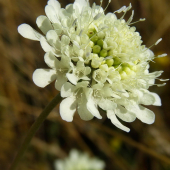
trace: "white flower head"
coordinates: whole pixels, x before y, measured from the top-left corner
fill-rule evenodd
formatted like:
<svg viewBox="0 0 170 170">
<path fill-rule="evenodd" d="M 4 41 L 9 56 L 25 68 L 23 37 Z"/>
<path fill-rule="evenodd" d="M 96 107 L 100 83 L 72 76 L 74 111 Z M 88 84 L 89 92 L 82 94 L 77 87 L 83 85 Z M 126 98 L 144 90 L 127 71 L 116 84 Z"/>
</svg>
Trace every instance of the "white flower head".
<svg viewBox="0 0 170 170">
<path fill-rule="evenodd" d="M 36 21 L 37 25 L 43 34 L 39 33 L 30 26 L 26 24 L 21 24 L 18 28 L 19 33 L 26 38 L 39 41 L 43 49 L 46 53 L 44 58 L 46 63 L 51 69 L 37 69 L 33 74 L 33 80 L 37 86 L 44 87 L 55 80 L 55 86 L 57 90 L 61 91 L 61 95 L 64 99 L 60 105 L 60 113 L 62 118 L 67 121 L 72 121 L 76 109 L 83 120 L 91 120 L 94 116 L 100 119 L 102 118 L 98 109 L 100 108 L 105 111 L 107 116 L 116 127 L 128 132 L 131 130 L 120 123 L 119 119 L 128 122 L 134 121 L 136 117 L 145 123 L 150 124 L 154 122 L 155 116 L 153 112 L 141 105 L 152 105 L 161 106 L 161 101 L 158 95 L 148 90 L 150 86 L 156 85 L 161 86 L 161 84 L 155 84 L 155 80 L 161 75 L 163 71 L 149 72 L 149 62 L 155 58 L 154 53 L 142 43 L 141 36 L 132 25 L 137 22 L 132 23 L 134 12 L 133 10 L 129 19 L 125 21 L 124 17 L 127 11 L 131 10 L 131 3 L 128 7 L 124 6 L 120 9 L 112 13 L 105 14 L 105 10 L 100 6 L 94 3 L 91 8 L 88 0 L 77 0 L 72 4 L 68 5 L 62 9 L 60 3 L 56 0 L 49 0 L 45 8 L 46 16 L 39 16 Z M 124 13 L 119 20 L 114 13 Z M 159 39 L 154 45 L 156 45 L 163 39 Z M 162 57 L 166 54 L 164 54 L 156 57 Z M 143 18 L 138 21 L 144 21 Z"/>
<path fill-rule="evenodd" d="M 71 150 L 68 157 L 63 160 L 56 160 L 55 163 L 55 169 L 58 170 L 104 170 L 105 164 L 103 161 L 98 159 L 94 157 L 95 158 L 90 158 L 88 154 L 84 153 L 82 153 L 74 149 L 72 150 Z"/>
</svg>

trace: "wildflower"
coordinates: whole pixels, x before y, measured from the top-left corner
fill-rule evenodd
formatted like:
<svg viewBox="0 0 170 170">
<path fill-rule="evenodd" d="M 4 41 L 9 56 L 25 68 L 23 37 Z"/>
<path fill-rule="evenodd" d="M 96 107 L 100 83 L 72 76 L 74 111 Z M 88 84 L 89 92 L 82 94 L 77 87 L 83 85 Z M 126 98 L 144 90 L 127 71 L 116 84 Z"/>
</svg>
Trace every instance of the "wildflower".
<svg viewBox="0 0 170 170">
<path fill-rule="evenodd" d="M 102 118 L 99 112 L 98 107 L 106 112 L 107 116 L 115 126 L 127 132 L 131 130 L 119 122 L 118 118 L 126 122 L 131 122 L 138 118 L 143 122 L 151 125 L 155 121 L 155 116 L 153 112 L 142 105 L 152 105 L 161 106 L 161 100 L 157 94 L 149 91 L 149 87 L 154 85 L 161 86 L 165 84 L 155 84 L 155 80 L 161 75 L 163 71 L 149 72 L 149 62 L 155 58 L 165 56 L 165 54 L 156 57 L 153 52 L 142 43 L 141 36 L 132 25 L 137 22 L 132 22 L 134 11 L 126 22 L 124 16 L 131 8 L 131 3 L 128 7 L 124 6 L 113 13 L 104 14 L 106 9 L 101 8 L 102 2 L 100 6 L 95 4 L 90 7 L 88 0 L 77 0 L 72 4 L 67 5 L 65 8 L 61 8 L 60 3 L 56 0 L 49 0 L 45 8 L 46 16 L 39 16 L 36 21 L 37 25 L 43 34 L 39 33 L 30 26 L 26 24 L 19 25 L 18 31 L 23 37 L 34 40 L 39 41 L 43 49 L 46 53 L 44 58 L 46 63 L 51 69 L 36 69 L 33 75 L 33 80 L 37 86 L 44 87 L 56 79 L 55 88 L 61 92 L 61 96 L 65 98 L 60 105 L 60 113 L 62 118 L 70 123 L 73 119 L 76 109 L 83 120 L 91 120 L 94 116 L 100 119 Z M 119 20 L 114 13 L 123 13 L 123 15 Z M 163 39 L 159 39 L 154 45 L 156 45 Z M 167 80 L 158 79 L 162 82 Z M 143 18 L 138 21 L 144 21 Z"/>
<path fill-rule="evenodd" d="M 96 170 L 103 170 L 105 165 L 103 161 L 96 158 L 90 158 L 88 154 L 84 153 L 82 153 L 74 149 L 70 151 L 69 156 L 70 157 L 68 157 L 63 160 L 57 160 L 55 163 L 55 169 L 58 170 L 93 170 L 91 169 Z"/>
</svg>

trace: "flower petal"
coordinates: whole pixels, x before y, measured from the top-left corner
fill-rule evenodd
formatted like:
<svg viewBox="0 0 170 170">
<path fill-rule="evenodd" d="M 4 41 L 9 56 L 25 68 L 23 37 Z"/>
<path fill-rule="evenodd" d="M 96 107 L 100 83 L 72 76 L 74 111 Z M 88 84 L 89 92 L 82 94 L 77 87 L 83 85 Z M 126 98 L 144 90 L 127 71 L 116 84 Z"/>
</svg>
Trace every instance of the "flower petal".
<svg viewBox="0 0 170 170">
<path fill-rule="evenodd" d="M 102 98 L 98 103 L 99 107 L 103 109 L 104 110 L 112 110 L 116 108 L 117 104 L 110 100 Z"/>
<path fill-rule="evenodd" d="M 54 68 L 55 68 L 55 63 L 60 61 L 50 52 L 47 52 L 44 57 L 45 62 L 49 67 Z"/>
<path fill-rule="evenodd" d="M 40 34 L 31 27 L 30 25 L 26 24 L 21 24 L 18 28 L 18 30 L 19 34 L 20 34 L 25 38 L 33 40 L 39 41 L 39 39 L 43 36 Z"/>
<path fill-rule="evenodd" d="M 102 117 L 99 112 L 92 98 L 90 97 L 88 100 L 87 104 L 87 108 L 89 111 L 90 113 L 91 111 L 91 114 L 99 119 L 103 118 Z"/>
<path fill-rule="evenodd" d="M 87 6 L 89 6 L 89 5 L 88 1 L 84 0 L 75 0 L 74 5 L 74 9 L 76 5 L 77 6 L 79 10 L 80 14 L 82 10 L 82 9 Z"/>
<path fill-rule="evenodd" d="M 50 83 L 56 79 L 56 71 L 52 69 L 36 69 L 33 74 L 33 80 L 36 85 L 43 88 L 44 87 L 48 85 Z"/>
<path fill-rule="evenodd" d="M 84 96 L 82 96 L 80 101 L 78 101 L 78 112 L 81 118 L 82 119 L 87 121 L 92 119 L 93 118 L 93 114 L 92 116 L 91 112 L 89 112 L 89 110 L 87 108 L 86 103 L 87 105 L 87 100 L 85 96 L 85 94 L 82 95 Z"/>
<path fill-rule="evenodd" d="M 36 19 L 36 23 L 40 30 L 46 35 L 46 34 L 48 31 L 53 29 L 52 25 L 51 24 L 49 19 L 45 16 L 42 15 L 40 16 Z"/>
<path fill-rule="evenodd" d="M 56 0 L 50 0 L 48 1 L 48 5 L 54 6 L 53 7 L 56 13 L 58 13 L 61 7 L 60 3 Z"/>
<path fill-rule="evenodd" d="M 110 110 L 107 111 L 107 116 L 115 126 L 127 132 L 131 131 L 130 130 L 130 129 L 120 123 L 115 114 L 114 111 Z"/>
<path fill-rule="evenodd" d="M 155 102 L 152 104 L 156 106 L 161 106 L 162 104 L 161 105 L 161 100 L 158 94 L 154 93 L 151 92 L 151 93 L 154 97 L 155 98 Z"/>
<path fill-rule="evenodd" d="M 136 104 L 129 106 L 128 105 L 127 110 L 128 110 L 133 113 L 136 114 L 137 118 L 143 122 L 147 124 L 152 124 L 155 120 L 155 114 L 150 110 L 142 106 L 138 105 L 134 105 Z"/>
<path fill-rule="evenodd" d="M 49 45 L 47 41 L 44 37 L 41 37 L 40 39 L 40 43 L 42 47 L 45 52 L 51 52 L 49 51 L 53 52 L 54 50 L 54 48 Z"/>
<path fill-rule="evenodd" d="M 72 84 L 76 85 L 78 80 L 78 78 L 75 74 L 67 73 L 66 75 L 68 79 Z"/>
<path fill-rule="evenodd" d="M 47 16 L 50 20 L 52 23 L 59 23 L 58 16 L 58 12 L 54 10 L 56 9 L 54 7 L 50 5 L 46 5 L 45 10 L 45 12 Z"/>
<path fill-rule="evenodd" d="M 135 114 L 128 111 L 124 108 L 121 106 L 119 104 L 115 110 L 115 114 L 121 119 L 126 122 L 132 122 L 136 119 L 136 115 Z"/>
<path fill-rule="evenodd" d="M 63 74 L 58 74 L 57 77 L 57 79 L 55 83 L 55 88 L 59 91 L 60 91 L 62 86 L 63 86 L 63 84 L 67 82 L 67 77 Z"/>
<path fill-rule="evenodd" d="M 146 90 L 147 91 L 143 92 L 143 95 L 140 99 L 139 97 L 139 102 L 142 104 L 147 105 L 151 105 L 155 102 L 155 98 L 150 92 Z"/>
<path fill-rule="evenodd" d="M 64 35 L 61 37 L 61 42 L 63 47 L 64 46 L 69 45 L 70 41 L 70 38 L 68 36 Z"/>
<path fill-rule="evenodd" d="M 71 122 L 73 120 L 73 116 L 76 110 L 76 100 L 74 96 L 71 96 L 63 100 L 60 104 L 60 114 L 63 120 L 68 121 L 66 122 Z"/>
<path fill-rule="evenodd" d="M 68 82 L 66 82 L 61 88 L 61 97 L 68 97 L 72 95 L 73 95 L 73 93 L 75 86 Z"/>
<path fill-rule="evenodd" d="M 47 40 L 51 46 L 52 45 L 53 47 L 57 47 L 59 42 L 59 39 L 57 34 L 55 30 L 49 30 L 46 35 Z"/>
<path fill-rule="evenodd" d="M 154 123 L 155 119 L 155 115 L 154 112 L 142 106 L 139 106 L 139 110 L 136 114 L 137 118 L 141 120 L 141 121 L 145 123 L 150 124 Z"/>
</svg>

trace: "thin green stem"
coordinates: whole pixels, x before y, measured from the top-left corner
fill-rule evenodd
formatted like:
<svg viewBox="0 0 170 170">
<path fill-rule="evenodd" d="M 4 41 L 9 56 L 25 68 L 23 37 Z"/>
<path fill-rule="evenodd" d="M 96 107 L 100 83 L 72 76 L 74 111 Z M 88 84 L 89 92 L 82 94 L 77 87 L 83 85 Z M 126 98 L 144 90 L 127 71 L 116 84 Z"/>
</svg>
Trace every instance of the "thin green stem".
<svg viewBox="0 0 170 170">
<path fill-rule="evenodd" d="M 20 160 L 24 154 L 29 145 L 30 142 L 33 137 L 43 122 L 49 114 L 54 108 L 62 99 L 60 95 L 60 93 L 54 97 L 52 101 L 48 104 L 42 112 L 37 119 L 33 124 L 27 134 L 24 141 L 19 150 L 10 168 L 8 169 L 10 170 L 14 170 L 16 169 L 18 164 Z"/>
</svg>

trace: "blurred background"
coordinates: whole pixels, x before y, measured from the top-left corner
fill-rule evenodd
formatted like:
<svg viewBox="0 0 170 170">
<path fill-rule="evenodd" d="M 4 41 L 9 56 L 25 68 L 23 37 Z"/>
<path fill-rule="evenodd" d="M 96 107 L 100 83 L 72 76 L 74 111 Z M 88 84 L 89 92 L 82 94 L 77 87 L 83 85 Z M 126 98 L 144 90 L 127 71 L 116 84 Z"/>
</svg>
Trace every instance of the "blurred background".
<svg viewBox="0 0 170 170">
<path fill-rule="evenodd" d="M 81 120 L 76 113 L 73 123 L 67 123 L 61 119 L 58 110 L 58 106 L 54 109 L 32 140 L 30 145 L 17 170 L 54 170 L 54 160 L 65 158 L 71 149 L 75 148 L 81 151 L 89 153 L 92 156 L 96 156 L 106 162 L 106 170 L 170 170 L 170 84 L 168 81 L 165 87 L 152 87 L 150 90 L 160 94 L 162 101 L 162 107 L 148 107 L 156 113 L 156 122 L 152 125 L 147 125 L 137 120 L 131 124 L 122 122 L 132 129 L 129 133 L 123 132 L 114 126 L 103 114 L 103 120 L 94 119 L 87 122 Z M 25 23 L 29 24 L 34 28 L 39 31 L 35 23 L 36 19 L 39 15 L 45 15 L 44 8 L 47 2 L 46 0 L 0 0 L 0 170 L 7 170 L 22 142 L 28 130 L 42 110 L 57 93 L 53 83 L 43 89 L 36 86 L 32 80 L 32 74 L 36 68 L 47 68 L 43 60 L 44 52 L 40 46 L 39 42 L 28 40 L 20 36 L 17 31 L 18 25 Z M 118 9 L 124 5 L 128 6 L 131 1 L 135 14 L 133 22 L 141 18 L 146 18 L 146 22 L 140 22 L 134 25 L 140 33 L 145 44 L 149 47 L 162 37 L 163 41 L 158 45 L 151 48 L 156 54 L 167 53 L 167 57 L 157 59 L 155 63 L 151 63 L 150 71 L 159 70 L 165 70 L 161 78 L 170 78 L 170 0 L 112 0 L 112 1 L 106 12 L 112 12 Z M 69 3 L 73 3 L 73 0 L 60 0 L 62 7 Z M 107 5 L 107 0 L 103 1 L 103 7 Z M 130 16 L 131 12 L 128 12 L 126 19 Z M 100 4 L 99 0 L 95 0 L 97 4 Z"/>
</svg>

